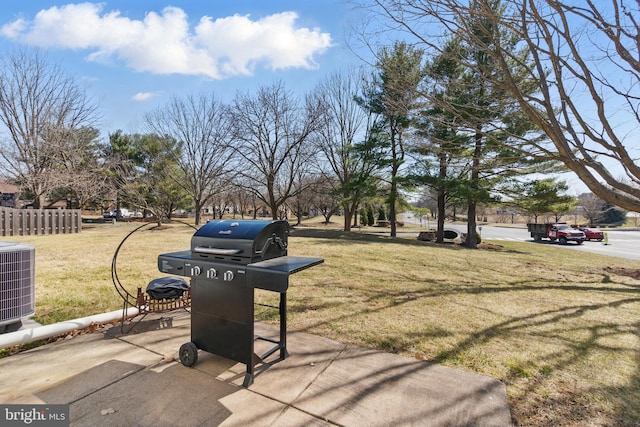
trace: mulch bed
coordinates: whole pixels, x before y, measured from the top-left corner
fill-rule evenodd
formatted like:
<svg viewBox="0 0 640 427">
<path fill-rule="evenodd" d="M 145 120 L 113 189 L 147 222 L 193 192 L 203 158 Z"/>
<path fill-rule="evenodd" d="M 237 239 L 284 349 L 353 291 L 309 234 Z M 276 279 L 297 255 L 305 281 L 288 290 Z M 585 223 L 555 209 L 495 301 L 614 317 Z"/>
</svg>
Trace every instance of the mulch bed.
<svg viewBox="0 0 640 427">
<path fill-rule="evenodd" d="M 637 280 L 640 280 L 640 269 L 616 268 L 618 267 L 605 267 L 604 271 L 611 274 L 630 277 Z"/>
</svg>

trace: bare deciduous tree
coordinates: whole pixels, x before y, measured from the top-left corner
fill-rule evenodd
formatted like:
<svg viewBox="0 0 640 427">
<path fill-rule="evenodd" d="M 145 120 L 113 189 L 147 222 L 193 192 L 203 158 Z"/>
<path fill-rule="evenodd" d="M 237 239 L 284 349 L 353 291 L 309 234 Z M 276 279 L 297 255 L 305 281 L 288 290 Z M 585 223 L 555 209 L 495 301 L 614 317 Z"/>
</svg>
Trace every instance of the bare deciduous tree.
<svg viewBox="0 0 640 427">
<path fill-rule="evenodd" d="M 38 50 L 21 50 L 5 57 L 1 64 L 0 77 L 0 121 L 8 134 L 8 140 L 2 139 L 1 168 L 6 175 L 12 178 L 34 197 L 34 207 L 39 208 L 44 207 L 46 195 L 55 188 L 59 181 L 57 173 L 61 170 L 58 166 L 61 162 L 61 156 L 74 132 L 83 127 L 91 127 L 97 120 L 97 107 L 89 98 L 72 77 L 66 74 L 60 66 L 49 62 Z"/>
<path fill-rule="evenodd" d="M 229 147 L 232 135 L 232 125 L 224 105 L 215 98 L 214 94 L 181 98 L 174 97 L 168 104 L 145 116 L 145 121 L 150 131 L 164 137 L 168 136 L 174 139 L 181 145 L 181 156 L 175 160 L 182 173 L 173 178 L 193 198 L 195 209 L 195 222 L 198 226 L 201 221 L 201 208 L 207 204 L 217 191 L 227 187 L 229 180 L 229 169 L 232 152 Z"/>
<path fill-rule="evenodd" d="M 305 172 L 315 154 L 315 148 L 310 142 L 310 137 L 318 128 L 321 111 L 319 104 L 308 96 L 303 104 L 286 90 L 283 83 L 279 82 L 267 87 L 260 87 L 255 95 L 238 93 L 233 103 L 233 119 L 235 127 L 234 140 L 234 150 L 237 154 L 239 162 L 236 167 L 236 171 L 242 179 L 237 181 L 243 184 L 270 208 L 273 219 L 277 219 L 280 210 L 289 198 L 303 188 L 294 188 L 294 184 Z"/>
<path fill-rule="evenodd" d="M 581 213 L 587 220 L 589 226 L 593 226 L 599 222 L 603 217 L 606 203 L 600 198 L 592 193 L 585 193 L 579 196 Z"/>
<path fill-rule="evenodd" d="M 254 192 L 247 190 L 248 185 L 241 183 L 242 178 L 237 176 L 232 183 L 231 190 L 234 201 L 234 218 L 237 209 L 243 220 L 245 217 L 245 213 L 250 213 L 255 220 L 257 217 L 257 200 Z"/>
<path fill-rule="evenodd" d="M 502 68 L 501 72 L 487 76 L 487 83 L 503 89 L 515 99 L 529 118 L 546 134 L 552 144 L 541 144 L 537 147 L 545 156 L 559 160 L 576 173 L 592 192 L 608 202 L 632 211 L 640 211 L 640 165 L 637 147 L 640 125 L 640 58 L 638 54 L 640 35 L 639 24 L 640 2 L 617 0 L 608 1 L 504 0 L 500 9 L 505 11 L 500 15 L 495 13 L 494 0 L 363 0 L 364 4 L 372 11 L 387 18 L 391 28 L 408 33 L 429 51 L 443 55 L 442 34 L 455 34 L 472 45 L 492 47 L 486 50 Z M 525 62 L 518 52 L 491 34 L 478 31 L 472 24 L 472 16 L 493 20 L 495 24 L 516 34 L 524 48 L 531 52 L 532 64 Z M 536 90 L 531 92 L 531 83 Z"/>
<path fill-rule="evenodd" d="M 326 182 L 334 186 L 331 190 L 342 198 L 339 202 L 344 210 L 344 231 L 350 231 L 353 216 L 366 194 L 368 177 L 373 173 L 377 166 L 375 162 L 367 161 L 367 156 L 360 155 L 357 145 L 365 139 L 370 125 L 370 116 L 359 104 L 356 100 L 356 96 L 361 90 L 363 75 L 352 72 L 343 72 L 330 75 L 318 85 L 315 93 L 323 104 L 325 113 L 319 129 L 317 143 L 323 158 L 319 167 L 327 176 L 332 177 Z"/>
<path fill-rule="evenodd" d="M 335 182 L 335 178 L 331 178 L 323 176 L 318 178 L 316 183 L 312 189 L 313 193 L 311 203 L 315 210 L 320 212 L 323 215 L 325 224 L 329 224 L 332 216 L 338 212 L 342 206 L 340 197 L 334 190 L 336 186 Z"/>
<path fill-rule="evenodd" d="M 86 208 L 91 202 L 99 202 L 109 191 L 107 183 L 108 178 L 100 161 L 100 152 L 98 143 L 99 131 L 93 128 L 83 128 L 74 130 L 68 133 L 68 137 L 63 141 L 66 146 L 61 148 L 56 165 L 56 192 L 62 197 L 69 197 L 74 198 L 78 208 Z"/>
<path fill-rule="evenodd" d="M 294 189 L 300 191 L 294 191 L 295 195 L 289 198 L 286 204 L 287 208 L 291 211 L 296 218 L 296 226 L 300 225 L 303 217 L 308 214 L 311 209 L 315 208 L 317 200 L 316 198 L 317 194 L 316 191 L 319 184 L 325 178 L 321 176 L 320 177 L 308 176 L 305 175 L 294 183 Z"/>
</svg>

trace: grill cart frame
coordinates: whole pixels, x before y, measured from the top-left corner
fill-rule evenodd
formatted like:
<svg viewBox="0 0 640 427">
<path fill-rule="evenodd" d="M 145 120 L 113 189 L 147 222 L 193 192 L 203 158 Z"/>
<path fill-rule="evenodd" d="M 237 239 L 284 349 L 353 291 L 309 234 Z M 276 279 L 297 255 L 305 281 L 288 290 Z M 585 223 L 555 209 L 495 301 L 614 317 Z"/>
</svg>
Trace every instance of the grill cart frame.
<svg viewBox="0 0 640 427">
<path fill-rule="evenodd" d="M 243 220 L 239 221 L 221 220 L 208 222 L 193 235 L 191 250 L 159 255 L 158 266 L 160 271 L 174 275 L 188 276 L 191 280 L 191 341 L 182 345 L 179 351 L 180 360 L 184 366 L 192 366 L 197 362 L 198 349 L 246 364 L 247 368 L 243 386 L 248 387 L 253 383 L 256 366 L 265 362 L 268 357 L 279 351 L 279 361 L 288 357 L 286 338 L 287 292 L 290 275 L 325 262 L 322 258 L 287 256 L 288 234 L 288 222 L 282 221 Z M 256 336 L 254 331 L 255 315 L 255 288 L 280 293 L 278 309 L 280 326 L 278 339 Z M 275 344 L 265 352 L 259 355 L 255 353 L 255 340 L 265 341 Z"/>
</svg>

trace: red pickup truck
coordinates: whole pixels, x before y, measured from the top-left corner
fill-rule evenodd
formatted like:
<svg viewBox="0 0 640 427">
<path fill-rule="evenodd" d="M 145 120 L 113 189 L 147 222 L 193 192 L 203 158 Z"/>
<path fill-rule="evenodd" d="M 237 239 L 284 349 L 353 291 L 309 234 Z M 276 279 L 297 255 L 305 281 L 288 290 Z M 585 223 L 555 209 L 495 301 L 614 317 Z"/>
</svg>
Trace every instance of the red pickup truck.
<svg viewBox="0 0 640 427">
<path fill-rule="evenodd" d="M 552 241 L 559 241 L 560 244 L 565 244 L 570 241 L 572 241 L 580 245 L 586 240 L 587 240 L 584 232 L 575 229 L 565 223 L 547 223 L 543 224 L 529 223 L 527 225 L 528 230 L 531 234 L 531 237 L 536 241 L 540 241 L 544 238 L 548 238 Z"/>
</svg>

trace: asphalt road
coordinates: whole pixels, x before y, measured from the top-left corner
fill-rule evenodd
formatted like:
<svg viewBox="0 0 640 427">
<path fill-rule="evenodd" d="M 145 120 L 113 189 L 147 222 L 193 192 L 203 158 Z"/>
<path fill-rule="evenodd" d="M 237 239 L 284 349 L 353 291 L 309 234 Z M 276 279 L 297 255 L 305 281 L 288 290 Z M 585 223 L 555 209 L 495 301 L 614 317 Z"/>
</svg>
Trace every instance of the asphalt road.
<svg viewBox="0 0 640 427">
<path fill-rule="evenodd" d="M 507 225 L 505 226 L 483 226 L 480 231 L 481 235 L 484 240 L 500 241 L 512 241 L 529 242 L 532 244 L 547 244 L 565 248 L 568 250 L 575 250 L 594 253 L 609 256 L 613 256 L 640 261 L 640 230 L 636 229 L 632 230 L 610 230 L 604 229 L 608 235 L 608 242 L 587 241 L 580 245 L 570 243 L 566 245 L 560 245 L 559 243 L 546 240 L 538 243 L 534 242 L 529 233 L 524 225 L 516 227 Z M 466 232 L 466 226 L 459 224 L 447 225 L 445 227 L 457 230 L 461 232 Z M 420 224 L 419 220 L 409 216 L 402 218 L 407 222 Z M 431 221 L 430 226 L 435 228 L 435 222 Z M 422 226 L 428 227 L 423 222 Z"/>
<path fill-rule="evenodd" d="M 640 261 L 640 231 L 636 230 L 605 230 L 608 236 L 607 242 L 586 241 L 581 245 L 572 244 L 562 245 L 558 243 L 544 240 L 538 243 L 534 242 L 525 228 L 514 228 L 494 226 L 484 226 L 481 233 L 483 238 L 490 240 L 500 240 L 527 241 L 533 244 L 544 244 L 560 246 L 572 250 L 576 250 L 600 254 L 603 255 L 620 257 Z"/>
</svg>

